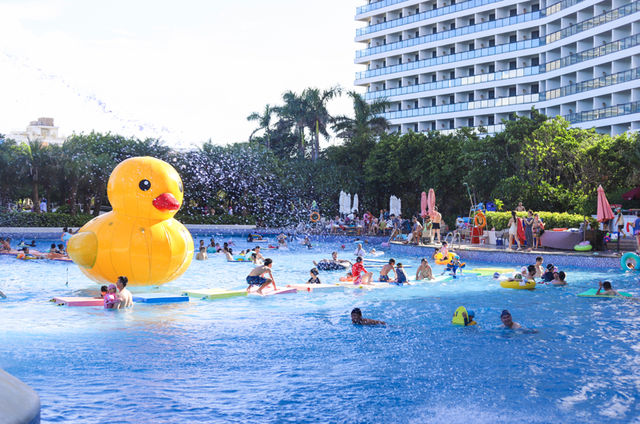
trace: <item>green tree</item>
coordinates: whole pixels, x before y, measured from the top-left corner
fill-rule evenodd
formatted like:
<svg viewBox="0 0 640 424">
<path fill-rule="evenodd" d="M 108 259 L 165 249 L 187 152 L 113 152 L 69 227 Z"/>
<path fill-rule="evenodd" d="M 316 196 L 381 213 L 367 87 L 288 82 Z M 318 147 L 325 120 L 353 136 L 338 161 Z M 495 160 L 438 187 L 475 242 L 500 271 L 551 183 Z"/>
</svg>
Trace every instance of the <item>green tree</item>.
<svg viewBox="0 0 640 424">
<path fill-rule="evenodd" d="M 338 85 L 322 91 L 316 88 L 308 88 L 303 91 L 302 98 L 305 105 L 306 115 L 305 124 L 313 135 L 313 142 L 311 156 L 312 161 L 317 161 L 320 153 L 320 144 L 319 140 L 321 134 L 328 139 L 329 135 L 327 130 L 327 126 L 332 119 L 327 109 L 327 105 L 328 101 L 340 95 L 342 90 Z"/>
<path fill-rule="evenodd" d="M 266 139 L 266 145 L 267 149 L 271 148 L 271 127 L 272 117 L 276 111 L 268 104 L 266 104 L 263 113 L 254 112 L 250 114 L 247 118 L 248 121 L 258 121 L 258 127 L 250 134 L 249 139 L 249 143 L 251 143 L 252 139 L 256 132 L 260 131 L 264 131 L 264 136 Z"/>
<path fill-rule="evenodd" d="M 384 117 L 379 115 L 385 112 L 390 103 L 385 99 L 379 99 L 369 104 L 359 93 L 349 90 L 348 95 L 352 98 L 353 104 L 354 114 L 353 118 L 343 115 L 334 118 L 332 128 L 336 133 L 337 137 L 347 140 L 364 137 L 379 136 L 385 132 L 389 126 L 388 120 Z"/>
</svg>

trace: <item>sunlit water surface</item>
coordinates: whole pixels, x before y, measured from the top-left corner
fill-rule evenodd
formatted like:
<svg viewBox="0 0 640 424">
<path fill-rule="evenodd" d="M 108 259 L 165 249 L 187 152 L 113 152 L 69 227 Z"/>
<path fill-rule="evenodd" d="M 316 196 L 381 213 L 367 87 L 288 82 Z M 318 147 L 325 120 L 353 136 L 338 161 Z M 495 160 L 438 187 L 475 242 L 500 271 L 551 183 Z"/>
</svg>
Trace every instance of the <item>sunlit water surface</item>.
<svg viewBox="0 0 640 424">
<path fill-rule="evenodd" d="M 563 288 L 543 287 L 532 292 L 504 289 L 490 277 L 469 277 L 440 283 L 372 290 L 346 289 L 258 298 L 254 297 L 164 305 L 136 304 L 131 311 L 114 312 L 96 308 L 54 307 L 48 300 L 55 295 L 85 295 L 98 288 L 72 264 L 44 261 L 22 261 L 0 255 L 0 288 L 9 298 L 0 301 L 0 366 L 34 387 L 41 396 L 43 422 L 171 423 L 176 422 L 469 422 L 631 422 L 640 417 L 640 303 L 575 297 L 600 279 L 611 278 L 615 287 L 640 296 L 638 273 L 568 269 L 569 286 Z M 194 261 L 189 270 L 179 279 L 159 289 L 176 293 L 189 288 L 243 288 L 250 264 L 228 263 L 214 254 L 205 262 Z M 287 251 L 267 252 L 274 260 L 273 274 L 280 285 L 306 282 L 313 260 L 328 256 L 340 243 L 317 243 L 311 251 L 298 245 Z M 462 328 L 451 326 L 451 314 L 460 304 L 475 311 L 478 327 Z M 366 328 L 351 325 L 349 311 L 360 306 L 365 316 L 385 320 L 388 327 Z M 500 311 L 510 309 L 516 322 L 539 332 L 529 334 L 500 329 Z M 418 257 L 401 256 L 395 258 L 414 266 L 407 270 L 415 272 Z M 321 273 L 322 282 L 336 282 L 341 272 Z M 237 250 L 249 245 L 236 238 Z M 351 244 L 341 255 L 350 258 Z M 467 269 L 484 264 L 470 263 Z"/>
</svg>

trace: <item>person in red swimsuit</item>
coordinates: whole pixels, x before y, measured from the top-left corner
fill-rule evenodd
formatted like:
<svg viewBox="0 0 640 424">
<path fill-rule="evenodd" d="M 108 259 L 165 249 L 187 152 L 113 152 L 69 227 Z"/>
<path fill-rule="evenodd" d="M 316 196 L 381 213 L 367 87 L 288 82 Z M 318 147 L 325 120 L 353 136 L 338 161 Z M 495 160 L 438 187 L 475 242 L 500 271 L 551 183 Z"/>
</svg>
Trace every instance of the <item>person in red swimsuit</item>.
<svg viewBox="0 0 640 424">
<path fill-rule="evenodd" d="M 354 278 L 355 276 L 354 284 L 371 284 L 372 279 L 373 277 L 373 273 L 367 271 L 363 264 L 363 257 L 358 256 L 355 263 L 352 267 L 352 274 Z"/>
</svg>

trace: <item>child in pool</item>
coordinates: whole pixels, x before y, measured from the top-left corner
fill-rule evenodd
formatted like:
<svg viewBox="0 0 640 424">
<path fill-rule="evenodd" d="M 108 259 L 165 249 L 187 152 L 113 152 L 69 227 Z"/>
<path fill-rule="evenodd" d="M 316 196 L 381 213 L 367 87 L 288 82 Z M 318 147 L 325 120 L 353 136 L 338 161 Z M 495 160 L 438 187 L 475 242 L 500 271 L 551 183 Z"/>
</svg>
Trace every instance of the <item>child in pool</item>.
<svg viewBox="0 0 640 424">
<path fill-rule="evenodd" d="M 554 279 L 551 283 L 552 285 L 557 286 L 562 286 L 567 285 L 567 282 L 565 281 L 566 275 L 564 271 L 561 271 L 557 273 L 554 273 Z"/>
<path fill-rule="evenodd" d="M 104 296 L 104 308 L 107 309 L 114 309 L 116 304 L 118 301 L 117 290 L 115 284 L 110 284 L 108 287 L 108 291 Z"/>
<path fill-rule="evenodd" d="M 396 278 L 395 283 L 399 285 L 408 284 L 408 280 L 404 270 L 403 265 L 402 263 L 398 263 L 396 267 Z"/>
<path fill-rule="evenodd" d="M 108 287 L 106 285 L 102 285 L 100 291 L 100 296 L 97 298 L 100 298 L 104 299 L 105 296 L 108 292 Z"/>
<path fill-rule="evenodd" d="M 307 282 L 307 284 L 321 284 L 321 282 L 318 276 L 319 272 L 317 268 L 312 268 L 310 271 L 310 277 L 311 277 Z"/>
<path fill-rule="evenodd" d="M 612 284 L 608 281 L 604 281 L 604 282 L 600 281 L 599 284 L 599 288 L 595 295 L 617 296 L 619 296 L 618 292 L 612 288 Z"/>
</svg>

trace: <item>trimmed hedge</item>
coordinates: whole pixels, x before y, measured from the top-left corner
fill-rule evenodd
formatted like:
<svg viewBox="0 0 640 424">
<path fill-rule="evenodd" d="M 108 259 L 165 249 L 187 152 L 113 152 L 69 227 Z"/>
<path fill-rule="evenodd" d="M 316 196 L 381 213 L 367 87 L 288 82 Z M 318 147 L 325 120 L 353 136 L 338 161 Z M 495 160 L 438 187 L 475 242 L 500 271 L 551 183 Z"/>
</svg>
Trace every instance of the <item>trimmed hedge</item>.
<svg viewBox="0 0 640 424">
<path fill-rule="evenodd" d="M 549 230 L 553 228 L 579 228 L 584 219 L 584 216 L 579 214 L 560 213 L 550 212 L 536 212 L 545 225 L 545 229 Z M 487 228 L 495 228 L 497 230 L 502 230 L 508 228 L 508 223 L 511 217 L 511 212 L 486 212 L 487 224 Z M 592 228 L 596 228 L 597 221 L 589 216 L 588 218 Z M 527 212 L 518 212 L 517 217 L 524 218 L 527 216 Z"/>
<path fill-rule="evenodd" d="M 80 227 L 93 218 L 91 215 L 81 214 L 74 216 L 62 213 L 53 213 L 12 212 L 8 213 L 0 213 L 0 227 Z"/>
</svg>

